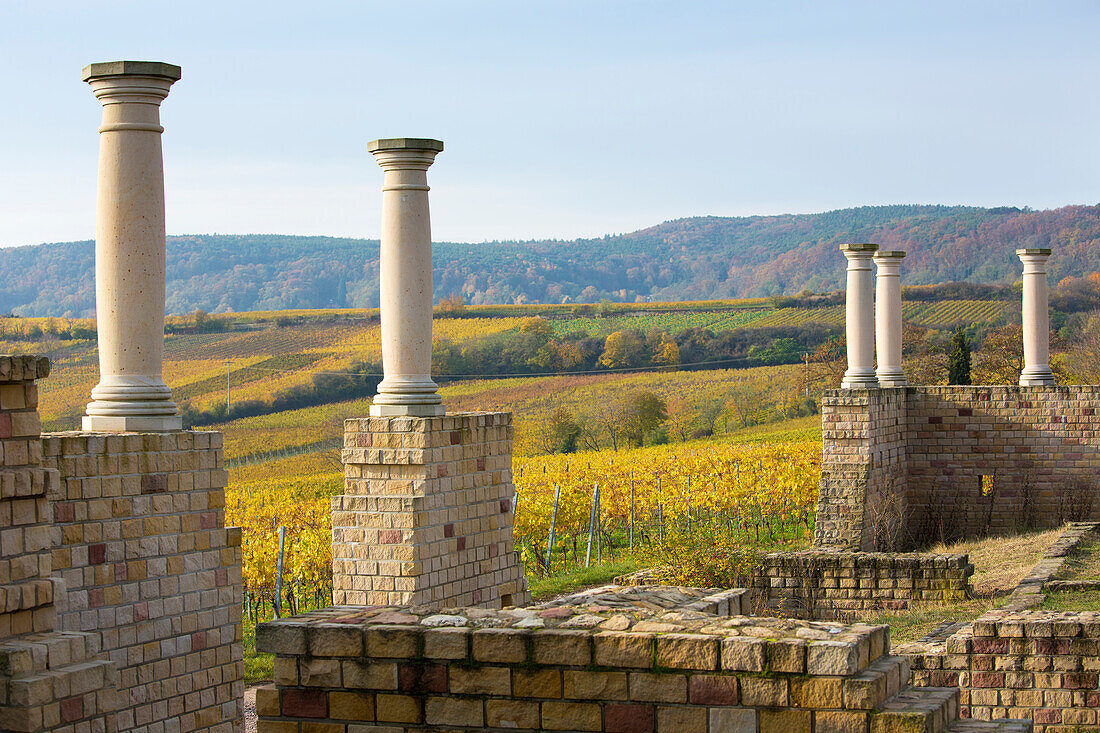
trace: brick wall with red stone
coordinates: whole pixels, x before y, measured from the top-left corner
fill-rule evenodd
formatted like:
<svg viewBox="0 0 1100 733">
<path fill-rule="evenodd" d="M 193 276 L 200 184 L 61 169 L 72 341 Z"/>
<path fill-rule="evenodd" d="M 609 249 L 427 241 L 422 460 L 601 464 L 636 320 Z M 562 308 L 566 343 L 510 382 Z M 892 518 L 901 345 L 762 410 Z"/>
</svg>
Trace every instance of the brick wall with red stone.
<svg viewBox="0 0 1100 733">
<path fill-rule="evenodd" d="M 335 604 L 413 604 L 435 602 L 496 607 L 526 603 L 529 598 L 521 564 L 512 544 L 515 489 L 511 477 L 512 426 L 510 413 L 464 413 L 435 418 L 367 418 L 346 420 L 342 459 L 345 466 L 345 494 L 333 498 L 333 584 Z"/>
<path fill-rule="evenodd" d="M 61 478 L 49 493 L 54 514 L 52 572 L 65 588 L 64 604 L 59 608 L 58 627 L 67 631 L 96 633 L 103 651 L 117 668 L 119 685 L 128 702 L 117 714 L 119 731 L 214 731 L 228 733 L 241 729 L 243 682 L 241 544 L 240 529 L 225 527 L 224 504 L 227 475 L 222 466 L 221 434 L 215 432 L 184 431 L 168 433 L 57 433 L 41 436 L 45 465 Z"/>
<path fill-rule="evenodd" d="M 1033 719 L 1037 733 L 1068 731 L 1083 733 L 1100 732 L 1100 611 L 1076 613 L 993 611 L 983 616 L 972 625 L 948 638 L 943 648 L 935 652 L 911 655 L 915 686 L 956 686 L 961 688 L 961 711 L 963 716 L 983 720 L 1007 716 Z"/>
</svg>

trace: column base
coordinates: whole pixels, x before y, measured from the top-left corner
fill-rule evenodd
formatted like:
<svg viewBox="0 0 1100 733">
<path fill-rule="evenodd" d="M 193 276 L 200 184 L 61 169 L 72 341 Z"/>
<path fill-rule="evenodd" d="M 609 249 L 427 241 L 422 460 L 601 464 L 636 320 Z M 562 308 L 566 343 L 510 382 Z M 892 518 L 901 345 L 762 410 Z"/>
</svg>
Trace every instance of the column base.
<svg viewBox="0 0 1100 733">
<path fill-rule="evenodd" d="M 369 416 L 374 417 L 440 417 L 445 415 L 445 408 L 441 402 L 436 404 L 372 404 L 369 408 Z"/>
<path fill-rule="evenodd" d="M 148 416 L 128 416 L 84 415 L 82 419 L 82 430 L 88 432 L 173 432 L 182 430 L 182 418 L 178 415 Z"/>
<path fill-rule="evenodd" d="M 874 389 L 880 386 L 875 370 L 861 369 L 854 370 L 850 369 L 844 375 L 841 385 L 841 389 Z"/>
<path fill-rule="evenodd" d="M 889 369 L 885 370 L 881 370 L 876 373 L 879 386 L 883 388 L 905 387 L 908 386 L 907 378 L 903 370 L 899 369 Z"/>
<path fill-rule="evenodd" d="M 1021 376 L 1019 380 L 1019 386 L 1055 386 L 1055 381 L 1053 375 L 1045 377 L 1039 376 L 1029 376 L 1027 377 Z"/>
</svg>

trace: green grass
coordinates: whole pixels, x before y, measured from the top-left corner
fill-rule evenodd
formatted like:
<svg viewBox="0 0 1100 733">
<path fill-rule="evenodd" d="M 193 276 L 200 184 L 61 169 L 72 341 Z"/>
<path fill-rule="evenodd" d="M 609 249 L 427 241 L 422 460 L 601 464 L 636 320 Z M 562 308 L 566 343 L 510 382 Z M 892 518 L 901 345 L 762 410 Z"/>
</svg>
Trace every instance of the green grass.
<svg viewBox="0 0 1100 733">
<path fill-rule="evenodd" d="M 244 663 L 244 680 L 246 687 L 273 680 L 273 670 L 274 654 L 257 653 L 255 643 L 255 624 L 246 619 L 243 623 L 244 629 L 244 651 L 243 655 Z"/>
<path fill-rule="evenodd" d="M 1070 591 L 1068 592 L 1053 592 L 1048 594 L 1040 606 L 1041 610 L 1068 612 L 1095 611 L 1100 610 L 1100 591 L 1084 591 L 1076 592 Z"/>
<path fill-rule="evenodd" d="M 1056 577 L 1061 580 L 1100 580 L 1100 539 L 1092 539 L 1084 541 L 1071 556 L 1067 558 Z"/>
<path fill-rule="evenodd" d="M 886 624 L 890 626 L 891 639 L 894 644 L 918 640 L 929 633 L 937 626 L 946 621 L 965 621 L 975 619 L 987 612 L 998 607 L 1003 603 L 1003 599 L 979 598 L 961 602 L 939 605 L 921 605 L 901 611 L 883 612 L 866 616 L 860 618 L 860 622 L 872 624 Z"/>
<path fill-rule="evenodd" d="M 637 570 L 638 562 L 630 557 L 617 560 L 574 569 L 546 576 L 527 576 L 533 601 L 546 600 L 559 595 L 610 582 L 614 577 Z"/>
</svg>

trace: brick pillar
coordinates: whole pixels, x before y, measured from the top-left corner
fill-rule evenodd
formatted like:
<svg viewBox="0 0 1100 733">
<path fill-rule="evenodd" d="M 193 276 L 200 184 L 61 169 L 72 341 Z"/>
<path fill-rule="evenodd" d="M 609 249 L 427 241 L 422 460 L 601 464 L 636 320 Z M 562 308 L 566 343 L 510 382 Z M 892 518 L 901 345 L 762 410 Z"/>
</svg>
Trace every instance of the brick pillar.
<svg viewBox="0 0 1100 733">
<path fill-rule="evenodd" d="M 93 633 L 68 633 L 56 631 L 58 610 L 66 605 L 65 587 L 51 578 L 53 554 L 58 536 L 48 495 L 58 489 L 58 471 L 43 467 L 36 380 L 48 376 L 50 363 L 46 358 L 0 356 L 0 451 L 4 465 L 0 477 L 0 677 L 0 729 L 7 731 L 80 730 L 115 730 L 115 711 L 123 701 L 117 687 L 117 668 L 100 653 L 99 636 Z"/>
<path fill-rule="evenodd" d="M 496 607 L 528 603 L 529 597 L 522 567 L 512 541 L 514 487 L 511 476 L 511 413 L 462 413 L 433 418 L 405 417 L 349 419 L 345 423 L 345 446 L 342 457 L 345 466 L 346 494 L 333 498 L 333 603 L 355 605 L 444 603 L 452 605 Z"/>
</svg>

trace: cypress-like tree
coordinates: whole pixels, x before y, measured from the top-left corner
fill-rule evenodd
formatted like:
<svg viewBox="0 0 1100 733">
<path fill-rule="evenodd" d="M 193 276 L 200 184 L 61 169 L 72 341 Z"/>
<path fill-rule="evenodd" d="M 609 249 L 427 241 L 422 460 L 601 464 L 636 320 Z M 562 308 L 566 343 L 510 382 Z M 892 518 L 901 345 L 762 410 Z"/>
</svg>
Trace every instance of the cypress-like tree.
<svg viewBox="0 0 1100 733">
<path fill-rule="evenodd" d="M 952 338 L 951 349 L 949 355 L 949 369 L 948 382 L 952 385 L 971 385 L 971 344 L 962 329 L 957 328 Z"/>
</svg>

